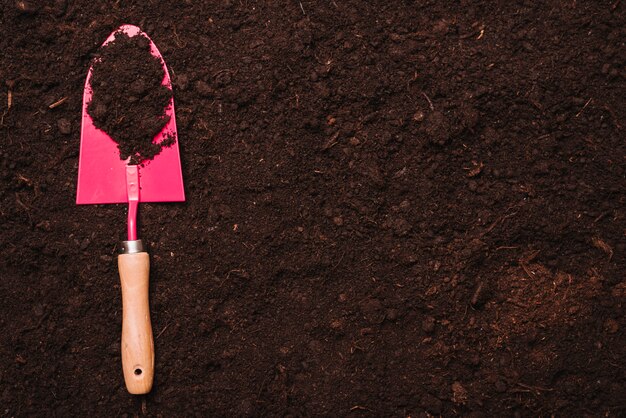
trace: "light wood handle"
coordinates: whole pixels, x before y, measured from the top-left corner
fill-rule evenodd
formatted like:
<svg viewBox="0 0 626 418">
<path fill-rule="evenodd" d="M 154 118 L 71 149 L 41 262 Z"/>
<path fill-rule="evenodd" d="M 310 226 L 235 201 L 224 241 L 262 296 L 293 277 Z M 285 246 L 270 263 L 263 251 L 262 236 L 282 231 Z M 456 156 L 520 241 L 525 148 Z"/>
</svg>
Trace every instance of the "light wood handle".
<svg viewBox="0 0 626 418">
<path fill-rule="evenodd" d="M 153 336 L 150 318 L 148 293 L 149 285 L 149 257 L 147 252 L 141 252 L 130 254 L 119 254 L 118 259 L 118 265 L 121 283 L 123 311 L 121 346 L 122 365 L 126 386 L 129 393 L 134 394 L 144 394 L 149 393 L 153 385 L 154 369 L 154 353 Z"/>
</svg>

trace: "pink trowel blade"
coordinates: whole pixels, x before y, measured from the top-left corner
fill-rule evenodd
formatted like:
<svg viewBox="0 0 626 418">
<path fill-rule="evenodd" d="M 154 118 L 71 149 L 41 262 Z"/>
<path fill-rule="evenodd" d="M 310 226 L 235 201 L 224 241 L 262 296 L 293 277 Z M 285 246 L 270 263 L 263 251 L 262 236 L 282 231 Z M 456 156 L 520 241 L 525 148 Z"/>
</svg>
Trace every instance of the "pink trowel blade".
<svg viewBox="0 0 626 418">
<path fill-rule="evenodd" d="M 104 132 L 95 127 L 92 119 L 86 111 L 92 96 L 91 82 L 92 68 L 90 68 L 86 80 L 83 98 L 82 124 L 76 204 L 91 204 L 124 203 L 129 202 L 129 196 L 127 192 L 127 175 L 126 171 L 127 161 L 120 160 L 120 155 L 116 143 Z M 152 160 L 144 162 L 138 169 L 139 185 L 138 202 L 166 202 L 185 201 L 185 196 L 181 168 L 173 96 L 166 112 L 170 120 L 160 133 L 155 136 L 153 143 L 161 142 L 166 136 L 173 135 L 176 141 L 172 146 L 166 147 Z M 109 36 L 102 46 L 113 41 L 117 32 L 121 31 L 132 37 L 140 34 L 149 39 L 150 38 L 137 27 L 132 25 L 123 25 Z M 162 84 L 171 89 L 171 83 L 168 71 L 164 61 L 155 44 L 150 40 L 152 55 L 158 57 L 162 63 L 165 75 Z"/>
</svg>

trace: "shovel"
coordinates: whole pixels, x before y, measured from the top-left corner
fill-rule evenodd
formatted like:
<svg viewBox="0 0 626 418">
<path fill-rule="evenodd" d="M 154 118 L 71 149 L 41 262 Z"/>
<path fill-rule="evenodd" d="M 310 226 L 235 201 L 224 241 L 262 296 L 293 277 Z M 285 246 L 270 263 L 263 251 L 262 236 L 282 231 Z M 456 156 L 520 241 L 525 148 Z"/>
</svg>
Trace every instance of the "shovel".
<svg viewBox="0 0 626 418">
<path fill-rule="evenodd" d="M 137 237 L 136 219 L 139 202 L 173 202 L 185 200 L 184 189 L 180 161 L 178 142 L 169 147 L 164 147 L 155 158 L 140 165 L 130 165 L 128 160 L 121 160 L 117 144 L 104 132 L 96 128 L 86 109 L 93 95 L 90 85 L 93 68 L 89 68 L 83 98 L 81 140 L 77 189 L 77 204 L 103 204 L 128 203 L 127 240 L 122 242 L 118 262 L 121 285 L 123 311 L 121 345 L 122 366 L 126 387 L 131 394 L 144 394 L 150 392 L 153 384 L 154 370 L 154 352 L 153 335 L 150 320 L 148 293 L 149 283 L 149 257 L 144 245 Z M 172 135 L 177 138 L 173 96 L 166 112 L 170 119 L 161 132 L 152 141 L 157 143 Z M 117 32 L 121 31 L 132 37 L 140 34 L 149 39 L 137 26 L 123 25 L 109 36 L 102 46 L 113 41 Z M 171 90 L 171 83 L 166 65 L 154 43 L 150 40 L 151 54 L 161 60 L 165 75 L 162 84 Z"/>
</svg>

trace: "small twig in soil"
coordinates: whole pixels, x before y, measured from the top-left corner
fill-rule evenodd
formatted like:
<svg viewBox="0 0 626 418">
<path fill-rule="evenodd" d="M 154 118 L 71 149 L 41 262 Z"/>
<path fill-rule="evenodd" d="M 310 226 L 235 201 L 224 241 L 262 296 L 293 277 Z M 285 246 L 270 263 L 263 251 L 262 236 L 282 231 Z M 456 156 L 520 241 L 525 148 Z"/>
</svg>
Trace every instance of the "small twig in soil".
<svg viewBox="0 0 626 418">
<path fill-rule="evenodd" d="M 549 388 L 545 388 L 537 386 L 533 386 L 524 384 L 525 383 L 518 382 L 517 385 L 523 388 L 528 389 L 534 391 L 538 394 L 543 391 L 549 391 L 547 392 L 554 391 L 554 389 Z"/>
<path fill-rule="evenodd" d="M 32 208 L 23 203 L 20 199 L 19 195 L 16 191 L 15 196 L 16 203 L 24 209 L 30 217 L 30 212 L 32 209 Z"/>
<path fill-rule="evenodd" d="M 565 301 L 568 297 L 569 292 L 572 282 L 572 277 L 569 273 L 568 275 L 568 286 L 565 290 L 562 300 Z M 553 292 L 556 294 L 556 284 L 555 282 L 555 287 Z"/>
<path fill-rule="evenodd" d="M 609 245 L 598 237 L 593 237 L 592 240 L 593 246 L 605 252 L 608 256 L 608 261 L 610 262 L 612 258 L 614 253 L 613 250 L 610 245 Z"/>
<path fill-rule="evenodd" d="M 408 34 L 410 35 L 418 37 L 435 38 L 435 35 L 431 34 L 427 32 L 422 31 L 419 31 Z"/>
<path fill-rule="evenodd" d="M 7 97 L 7 111 L 11 109 L 13 100 L 12 99 L 13 94 L 12 91 L 13 86 L 14 88 L 15 81 L 13 80 L 9 80 L 4 83 L 6 84 L 8 88 Z"/>
<path fill-rule="evenodd" d="M 510 388 L 509 393 L 517 394 L 515 393 L 532 393 L 532 391 L 531 390 L 523 389 L 511 389 Z"/>
<path fill-rule="evenodd" d="M 184 48 L 186 47 L 186 43 L 181 42 L 176 30 L 176 26 L 174 25 L 173 27 L 173 31 L 175 42 L 179 48 Z"/>
<path fill-rule="evenodd" d="M 351 411 L 360 410 L 371 411 L 371 410 L 365 407 L 359 405 L 355 405 L 349 410 Z"/>
<path fill-rule="evenodd" d="M 260 397 L 261 394 L 270 376 L 271 375 L 267 374 L 262 382 L 260 386 L 257 394 L 257 398 Z"/>
<path fill-rule="evenodd" d="M 510 214 L 504 215 L 503 216 L 499 218 L 490 225 L 484 233 L 479 236 L 481 238 L 483 237 L 492 231 L 498 224 L 511 217 L 517 214 L 517 212 L 515 212 Z"/>
<path fill-rule="evenodd" d="M 540 250 L 535 250 L 533 251 L 532 251 L 527 255 L 521 258 L 520 261 L 524 263 L 528 263 L 532 261 L 537 257 L 540 252 Z"/>
<path fill-rule="evenodd" d="M 233 77 L 237 74 L 238 70 L 223 69 L 218 71 L 213 74 L 212 78 L 216 79 L 223 74 L 227 74 Z"/>
<path fill-rule="evenodd" d="M 428 103 L 431 110 L 432 111 L 434 111 L 434 107 L 432 102 L 431 100 L 425 92 L 422 92 L 423 97 L 424 96 Z"/>
<path fill-rule="evenodd" d="M 531 271 L 527 264 L 528 263 L 532 261 L 536 258 L 540 251 L 539 250 L 535 250 L 526 256 L 519 259 L 518 261 L 520 265 L 529 278 L 533 280 L 536 278 L 535 273 Z"/>
<path fill-rule="evenodd" d="M 591 99 L 590 97 L 581 109 L 575 116 L 576 118 L 580 116 L 580 115 L 591 102 L 592 101 L 592 97 Z"/>
<path fill-rule="evenodd" d="M 28 186 L 31 187 L 33 186 L 33 181 L 20 174 L 18 174 L 17 177 L 20 180 Z"/>
<path fill-rule="evenodd" d="M 306 13 L 301 2 L 298 2 L 304 16 L 305 14 L 306 16 Z"/>
<path fill-rule="evenodd" d="M 69 97 L 64 97 L 49 105 L 49 109 L 53 109 L 59 106 L 65 102 L 68 98 Z"/>
<path fill-rule="evenodd" d="M 521 308 L 528 309 L 529 307 L 529 305 L 527 305 L 512 299 L 506 299 L 506 302 L 510 303 Z"/>
<path fill-rule="evenodd" d="M 34 211 L 32 207 L 24 203 L 20 198 L 20 194 L 16 192 L 15 193 L 15 203 L 16 203 L 23 208 L 26 213 L 26 216 L 28 216 L 28 220 L 32 225 L 33 221 L 33 217 L 31 216 L 31 212 Z"/>
<path fill-rule="evenodd" d="M 471 298 L 470 303 L 473 307 L 477 305 L 482 294 L 483 286 L 484 286 L 482 282 L 480 283 L 479 283 L 474 292 Z"/>
<path fill-rule="evenodd" d="M 469 167 L 465 168 L 465 166 L 463 169 L 468 171 L 467 177 L 475 177 L 479 175 L 482 171 L 484 167 L 484 163 L 480 162 L 472 161 L 473 167 Z"/>
<path fill-rule="evenodd" d="M 535 279 L 534 272 L 532 272 L 526 264 L 526 263 L 520 260 L 520 265 L 525 272 L 528 276 L 529 278 L 534 280 Z"/>
<path fill-rule="evenodd" d="M 335 145 L 337 144 L 337 138 L 339 137 L 340 131 L 335 132 L 324 145 L 322 148 L 322 150 L 327 150 L 331 148 Z"/>
<path fill-rule="evenodd" d="M 344 252 L 337 263 L 331 268 L 331 271 L 333 271 L 340 265 L 342 261 L 345 256 L 345 252 Z"/>
<path fill-rule="evenodd" d="M 605 211 L 607 212 L 604 212 L 594 219 L 593 223 L 596 223 L 602 219 L 610 213 L 610 211 Z"/>
<path fill-rule="evenodd" d="M 158 339 L 165 331 L 169 326 L 170 325 L 169 323 L 164 326 L 164 327 L 156 337 L 155 339 Z"/>
</svg>

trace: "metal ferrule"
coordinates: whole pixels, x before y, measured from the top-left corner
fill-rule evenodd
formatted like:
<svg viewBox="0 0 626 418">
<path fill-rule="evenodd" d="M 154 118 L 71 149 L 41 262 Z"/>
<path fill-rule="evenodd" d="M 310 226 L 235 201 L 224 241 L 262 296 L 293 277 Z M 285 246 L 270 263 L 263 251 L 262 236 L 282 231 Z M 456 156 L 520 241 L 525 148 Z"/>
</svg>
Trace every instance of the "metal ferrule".
<svg viewBox="0 0 626 418">
<path fill-rule="evenodd" d="M 142 240 L 132 240 L 130 241 L 122 241 L 119 250 L 120 254 L 132 254 L 136 253 L 145 252 L 145 249 Z"/>
</svg>

